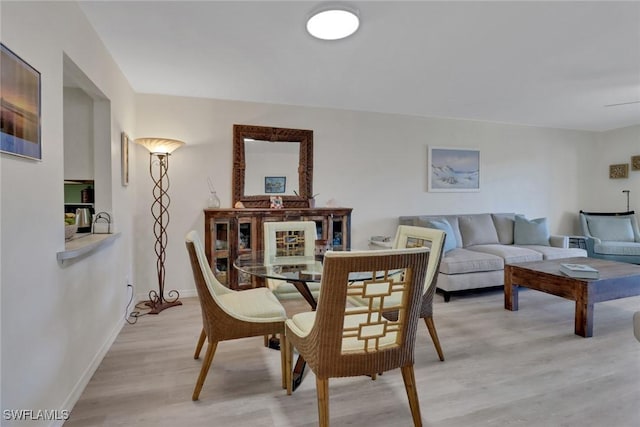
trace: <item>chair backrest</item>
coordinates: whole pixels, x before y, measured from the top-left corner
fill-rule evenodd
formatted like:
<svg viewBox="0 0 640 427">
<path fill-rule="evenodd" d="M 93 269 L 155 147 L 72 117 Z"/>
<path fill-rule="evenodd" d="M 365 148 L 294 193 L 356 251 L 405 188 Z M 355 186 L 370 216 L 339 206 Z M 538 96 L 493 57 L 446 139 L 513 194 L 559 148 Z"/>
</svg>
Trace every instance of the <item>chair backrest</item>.
<svg viewBox="0 0 640 427">
<path fill-rule="evenodd" d="M 227 316 L 234 317 L 233 313 L 221 303 L 219 297 L 225 294 L 236 292 L 227 288 L 216 279 L 209 265 L 200 239 L 195 231 L 190 231 L 185 238 L 185 242 L 189 256 L 197 292 L 201 307 L 203 322 L 203 327 L 208 337 L 212 338 L 218 334 L 214 329 L 216 324 L 223 327 L 222 322 L 216 320 Z"/>
<path fill-rule="evenodd" d="M 413 363 L 413 350 L 429 253 L 425 247 L 407 249 L 340 252 L 329 251 L 325 254 L 320 296 L 314 325 L 310 334 L 315 334 L 317 354 L 308 361 L 316 374 L 323 377 L 356 375 L 376 373 Z M 346 304 L 349 296 L 378 301 L 364 306 L 351 307 Z M 400 292 L 397 307 L 384 307 L 384 299 Z M 382 313 L 390 308 L 398 311 L 398 320 L 387 320 Z"/>
<path fill-rule="evenodd" d="M 278 259 L 285 259 L 295 257 L 314 256 L 317 233 L 315 221 L 285 221 L 283 222 L 264 222 L 264 256 L 265 262 L 276 263 Z"/>
<path fill-rule="evenodd" d="M 634 211 L 622 212 L 590 212 L 580 211 L 579 215 L 582 234 L 587 237 L 595 237 L 604 240 L 620 240 L 624 239 L 632 241 L 640 242 L 640 229 Z"/>
<path fill-rule="evenodd" d="M 426 247 L 430 247 L 430 254 L 425 281 L 424 293 L 435 291 L 436 284 L 441 262 L 446 235 L 445 231 L 417 226 L 399 225 L 395 237 L 393 248 L 397 249 L 401 248 Z"/>
</svg>

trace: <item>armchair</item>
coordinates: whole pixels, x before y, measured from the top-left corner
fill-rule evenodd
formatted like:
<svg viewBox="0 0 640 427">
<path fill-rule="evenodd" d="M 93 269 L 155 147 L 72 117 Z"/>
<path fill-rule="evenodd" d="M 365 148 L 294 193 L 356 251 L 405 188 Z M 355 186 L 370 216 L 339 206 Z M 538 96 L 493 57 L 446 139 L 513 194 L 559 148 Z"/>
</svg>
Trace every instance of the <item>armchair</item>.
<svg viewBox="0 0 640 427">
<path fill-rule="evenodd" d="M 589 257 L 611 260 L 636 264 L 640 264 L 640 232 L 634 211 L 618 213 L 588 212 L 580 211 L 580 221 L 582 232 L 585 238 L 587 253 Z"/>
</svg>

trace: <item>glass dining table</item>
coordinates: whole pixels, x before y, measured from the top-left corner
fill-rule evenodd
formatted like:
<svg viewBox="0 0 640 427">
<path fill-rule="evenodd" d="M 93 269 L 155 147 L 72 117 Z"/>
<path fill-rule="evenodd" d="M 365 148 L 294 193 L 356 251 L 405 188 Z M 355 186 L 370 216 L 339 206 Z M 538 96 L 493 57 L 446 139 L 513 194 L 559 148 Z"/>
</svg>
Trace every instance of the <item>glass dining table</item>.
<svg viewBox="0 0 640 427">
<path fill-rule="evenodd" d="M 264 279 L 270 279 L 283 280 L 293 284 L 301 295 L 309 304 L 313 311 L 315 310 L 317 303 L 310 290 L 308 284 L 314 282 L 318 283 L 321 281 L 322 269 L 322 261 L 323 257 L 320 255 L 308 256 L 288 256 L 265 260 L 263 251 L 259 251 L 253 254 L 244 254 L 239 256 L 234 262 L 234 266 L 240 273 Z"/>
<path fill-rule="evenodd" d="M 271 279 L 284 280 L 292 284 L 309 304 L 312 310 L 316 310 L 317 302 L 307 284 L 321 281 L 323 264 L 323 255 L 303 256 L 293 256 L 279 257 L 275 259 L 265 259 L 263 251 L 252 253 L 242 254 L 234 261 L 234 266 L 240 273 L 264 279 Z M 293 382 L 292 387 L 294 391 L 301 383 L 306 364 L 303 358 L 299 356 L 293 370 Z M 355 282 L 370 279 L 372 275 L 371 273 L 350 273 L 349 280 Z M 279 349 L 279 341 L 276 337 L 269 340 L 269 347 Z"/>
</svg>

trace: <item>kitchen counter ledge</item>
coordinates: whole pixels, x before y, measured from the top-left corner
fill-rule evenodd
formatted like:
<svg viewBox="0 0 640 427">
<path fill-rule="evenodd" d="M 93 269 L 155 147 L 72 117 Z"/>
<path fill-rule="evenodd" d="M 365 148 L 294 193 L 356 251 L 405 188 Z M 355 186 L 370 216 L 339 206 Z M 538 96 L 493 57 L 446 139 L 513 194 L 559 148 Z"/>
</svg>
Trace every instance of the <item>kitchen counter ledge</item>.
<svg viewBox="0 0 640 427">
<path fill-rule="evenodd" d="M 98 249 L 119 237 L 122 233 L 118 232 L 117 233 L 105 234 L 94 234 L 88 233 L 84 235 L 79 235 L 65 242 L 65 250 L 63 251 L 57 252 L 57 259 L 59 263 L 64 263 L 64 261 L 74 259 Z"/>
</svg>

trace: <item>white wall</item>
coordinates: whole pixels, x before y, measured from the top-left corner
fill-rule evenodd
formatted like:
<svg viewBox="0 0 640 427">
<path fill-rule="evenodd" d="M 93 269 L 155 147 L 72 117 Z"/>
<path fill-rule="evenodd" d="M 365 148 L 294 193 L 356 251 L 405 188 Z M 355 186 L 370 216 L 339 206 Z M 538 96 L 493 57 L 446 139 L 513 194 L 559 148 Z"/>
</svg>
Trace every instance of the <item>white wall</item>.
<svg viewBox="0 0 640 427">
<path fill-rule="evenodd" d="M 93 101 L 82 89 L 65 87 L 63 91 L 64 119 L 63 135 L 64 147 L 64 179 L 71 180 L 94 180 L 93 119 Z"/>
<path fill-rule="evenodd" d="M 2 409 L 70 409 L 123 324 L 124 310 L 128 300 L 125 277 L 132 275 L 132 260 L 131 236 L 135 185 L 126 188 L 120 186 L 120 131 L 134 129 L 134 93 L 76 4 L 72 2 L 18 2 L 2 1 L 0 5 L 2 42 L 41 72 L 42 120 L 42 162 L 32 161 L 4 154 L 0 155 L 1 199 L 0 215 L 1 255 L 1 371 Z M 111 207 L 122 236 L 113 243 L 80 260 L 62 265 L 56 262 L 56 253 L 64 249 L 63 204 L 64 153 L 63 84 L 63 52 L 79 67 L 110 100 L 111 119 L 95 149 L 103 154 L 96 165 L 96 179 L 108 177 L 104 188 L 108 189 L 103 205 Z M 2 420 L 2 425 L 44 425 L 48 423 L 14 422 Z"/>
<path fill-rule="evenodd" d="M 169 241 L 166 268 L 166 287 L 193 291 L 191 274 L 183 239 L 188 230 L 195 229 L 203 236 L 203 212 L 208 194 L 206 178 L 211 175 L 224 207 L 231 207 L 232 127 L 233 123 L 309 129 L 314 130 L 314 193 L 319 193 L 317 204 L 322 207 L 330 199 L 336 199 L 340 205 L 354 208 L 352 219 L 352 248 L 365 248 L 370 235 L 393 235 L 399 215 L 447 213 L 518 212 L 531 217 L 549 216 L 552 233 L 574 233 L 578 231 L 577 212 L 582 205 L 578 189 L 585 181 L 584 165 L 593 162 L 592 154 L 597 136 L 592 133 L 457 120 L 424 118 L 384 114 L 152 95 L 137 95 L 137 136 L 156 135 L 184 140 L 187 144 L 171 156 L 171 222 L 168 228 Z M 481 152 L 481 191 L 476 193 L 428 193 L 426 182 L 427 147 L 427 145 L 478 148 Z M 136 229 L 140 231 L 136 243 L 136 254 L 138 293 L 146 291 L 144 277 L 153 277 L 155 267 L 153 250 L 152 221 L 149 212 L 151 201 L 151 179 L 147 177 L 148 161 L 144 148 L 137 147 L 139 177 Z"/>
<path fill-rule="evenodd" d="M 631 156 L 640 155 L 640 125 L 599 133 L 597 139 L 594 162 L 590 170 L 591 179 L 587 181 L 591 184 L 585 194 L 585 202 L 582 210 L 589 211 L 622 212 L 626 210 L 628 200 L 622 190 L 630 190 L 630 209 L 636 211 L 637 216 L 640 212 L 640 171 L 631 171 Z M 609 164 L 629 163 L 629 177 L 625 179 L 609 179 Z"/>
</svg>

